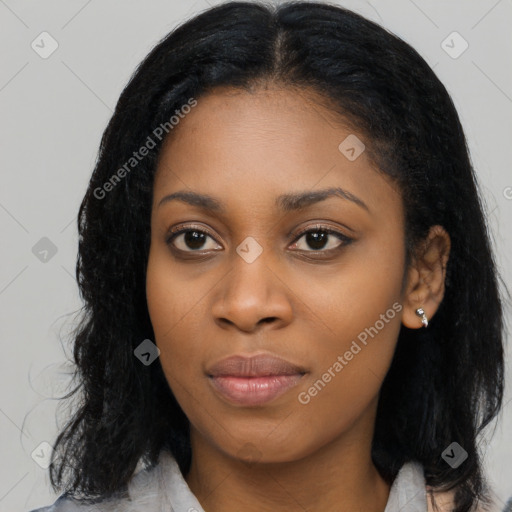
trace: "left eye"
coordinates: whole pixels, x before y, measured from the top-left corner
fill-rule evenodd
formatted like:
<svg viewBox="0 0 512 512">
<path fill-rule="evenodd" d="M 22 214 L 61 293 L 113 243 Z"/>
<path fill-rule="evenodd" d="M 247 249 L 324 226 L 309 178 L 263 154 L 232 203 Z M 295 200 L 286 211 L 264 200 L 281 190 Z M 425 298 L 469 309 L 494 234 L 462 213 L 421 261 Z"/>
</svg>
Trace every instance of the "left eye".
<svg viewBox="0 0 512 512">
<path fill-rule="evenodd" d="M 325 228 L 315 228 L 302 232 L 298 239 L 293 244 L 294 248 L 299 250 L 308 252 L 327 251 L 337 248 L 351 241 L 350 238 L 337 231 Z M 303 238 L 305 242 L 305 245 L 309 246 L 311 250 L 299 246 L 299 243 Z"/>
</svg>

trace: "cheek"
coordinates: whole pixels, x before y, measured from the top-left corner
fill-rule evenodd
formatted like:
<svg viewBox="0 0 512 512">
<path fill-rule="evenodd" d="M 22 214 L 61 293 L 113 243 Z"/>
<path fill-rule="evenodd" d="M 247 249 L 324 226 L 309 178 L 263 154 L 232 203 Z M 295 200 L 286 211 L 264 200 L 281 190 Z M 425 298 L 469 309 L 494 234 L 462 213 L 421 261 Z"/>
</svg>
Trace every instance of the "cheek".
<svg viewBox="0 0 512 512">
<path fill-rule="evenodd" d="M 199 318 L 198 311 L 201 307 L 205 287 L 194 286 L 195 278 L 186 271 L 174 264 L 166 249 L 152 246 L 149 255 L 146 279 L 146 296 L 149 313 L 157 341 L 162 344 L 170 342 L 175 337 L 175 332 L 186 327 L 194 329 L 197 323 L 193 320 Z"/>
<path fill-rule="evenodd" d="M 194 336 L 183 337 L 180 332 L 184 325 L 192 324 L 186 316 L 194 313 L 193 309 L 194 299 L 189 289 L 180 282 L 180 274 L 174 271 L 169 264 L 169 258 L 162 252 L 151 248 L 149 256 L 146 279 L 146 293 L 148 309 L 155 336 L 154 342 L 160 350 L 160 361 L 167 377 L 175 373 L 178 374 L 184 363 L 189 364 L 189 359 L 185 358 L 185 353 L 192 354 L 194 349 Z M 183 343 L 184 338 L 187 342 Z"/>
<path fill-rule="evenodd" d="M 319 429 L 328 416 L 332 419 L 333 431 L 342 429 L 355 420 L 377 395 L 391 363 L 401 325 L 401 298 L 400 294 L 403 272 L 402 239 L 388 235 L 379 243 L 372 242 L 372 247 L 362 245 L 344 260 L 344 268 L 318 280 L 318 274 L 309 278 L 303 275 L 303 288 L 308 290 L 308 307 L 314 314 L 309 321 L 315 321 L 318 334 L 314 356 L 314 371 L 303 385 L 300 402 L 310 414 L 307 424 Z"/>
<path fill-rule="evenodd" d="M 392 308 L 393 304 L 399 304 L 401 300 L 401 289 L 404 270 L 404 258 L 403 241 L 397 228 L 377 236 L 359 240 L 352 247 L 348 247 L 339 265 L 307 269 L 301 272 L 300 279 L 295 278 L 302 291 L 301 298 L 311 311 L 310 322 L 315 322 L 321 335 L 332 341 L 332 348 L 336 350 L 338 340 L 350 340 L 356 338 L 359 334 L 379 321 L 379 331 L 382 326 L 381 315 L 397 324 L 392 333 L 388 327 L 391 322 L 385 322 L 387 333 L 382 335 L 392 341 L 397 334 L 400 322 L 400 316 L 397 311 L 398 307 Z"/>
<path fill-rule="evenodd" d="M 218 411 L 212 401 L 211 394 L 205 384 L 202 364 L 208 352 L 204 333 L 209 331 L 200 323 L 206 312 L 201 311 L 201 298 L 204 292 L 197 297 L 190 288 L 185 286 L 180 290 L 180 283 L 174 274 L 172 280 L 168 278 L 169 267 L 167 262 L 167 274 L 161 274 L 155 266 L 148 266 L 147 281 L 147 295 L 148 307 L 155 336 L 155 342 L 160 350 L 159 360 L 167 382 L 178 404 L 192 425 L 207 438 L 222 438 L 227 429 L 216 421 Z M 231 437 L 220 444 L 229 444 Z"/>
<path fill-rule="evenodd" d="M 201 399 L 203 390 L 198 383 L 204 378 L 202 362 L 208 357 L 206 334 L 209 329 L 204 325 L 206 313 L 204 309 L 207 298 L 205 292 L 210 287 L 203 281 L 203 286 L 194 286 L 189 274 L 182 272 L 172 264 L 172 260 L 164 249 L 151 248 L 149 256 L 146 279 L 146 293 L 148 309 L 155 336 L 154 342 L 160 350 L 160 362 L 169 385 L 180 405 L 189 417 L 189 407 Z"/>
</svg>

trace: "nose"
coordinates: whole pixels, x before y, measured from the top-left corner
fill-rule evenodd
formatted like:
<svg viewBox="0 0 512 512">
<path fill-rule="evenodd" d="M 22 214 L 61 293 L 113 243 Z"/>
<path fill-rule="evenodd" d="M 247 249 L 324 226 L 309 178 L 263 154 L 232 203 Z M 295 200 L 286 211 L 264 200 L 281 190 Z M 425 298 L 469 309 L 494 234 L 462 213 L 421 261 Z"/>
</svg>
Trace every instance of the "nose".
<svg viewBox="0 0 512 512">
<path fill-rule="evenodd" d="M 244 332 L 253 332 L 260 329 L 265 329 L 267 325 L 271 325 L 275 328 L 281 328 L 288 324 L 292 321 L 293 309 L 291 299 L 293 295 L 283 273 L 275 263 L 270 266 L 270 259 L 264 256 L 265 251 L 254 261 L 249 263 L 235 253 L 232 270 L 223 278 L 221 292 L 215 297 L 212 309 L 215 321 L 223 329 L 233 326 Z"/>
</svg>

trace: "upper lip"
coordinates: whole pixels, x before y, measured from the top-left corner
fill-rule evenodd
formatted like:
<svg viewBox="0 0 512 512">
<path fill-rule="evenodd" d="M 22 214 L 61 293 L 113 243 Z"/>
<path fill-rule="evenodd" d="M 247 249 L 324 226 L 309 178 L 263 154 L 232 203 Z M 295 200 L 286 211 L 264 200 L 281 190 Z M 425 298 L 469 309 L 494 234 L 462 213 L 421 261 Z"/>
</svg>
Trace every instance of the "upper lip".
<svg viewBox="0 0 512 512">
<path fill-rule="evenodd" d="M 207 371 L 209 376 L 259 377 L 264 376 L 285 375 L 304 374 L 305 370 L 299 366 L 277 356 L 270 354 L 260 354 L 252 356 L 234 355 L 223 359 L 212 365 Z"/>
</svg>

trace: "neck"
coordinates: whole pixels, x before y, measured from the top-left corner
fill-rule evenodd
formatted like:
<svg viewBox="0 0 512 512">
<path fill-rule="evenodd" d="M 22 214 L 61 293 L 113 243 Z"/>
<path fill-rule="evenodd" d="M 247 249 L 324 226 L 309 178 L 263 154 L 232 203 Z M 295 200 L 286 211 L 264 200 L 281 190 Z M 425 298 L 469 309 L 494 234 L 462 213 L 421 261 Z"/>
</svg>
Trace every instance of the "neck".
<svg viewBox="0 0 512 512">
<path fill-rule="evenodd" d="M 309 455 L 298 460 L 268 463 L 263 462 L 247 463 L 222 452 L 194 429 L 191 429 L 192 463 L 186 480 L 190 488 L 207 512 L 232 512 L 240 510 L 247 512 L 259 512 L 266 510 L 285 512 L 309 510 L 307 512 L 352 512 L 359 509 L 368 512 L 384 512 L 389 495 L 390 487 L 378 472 L 371 459 L 371 442 L 373 430 L 373 415 L 366 419 L 362 418 L 350 430 Z"/>
</svg>

